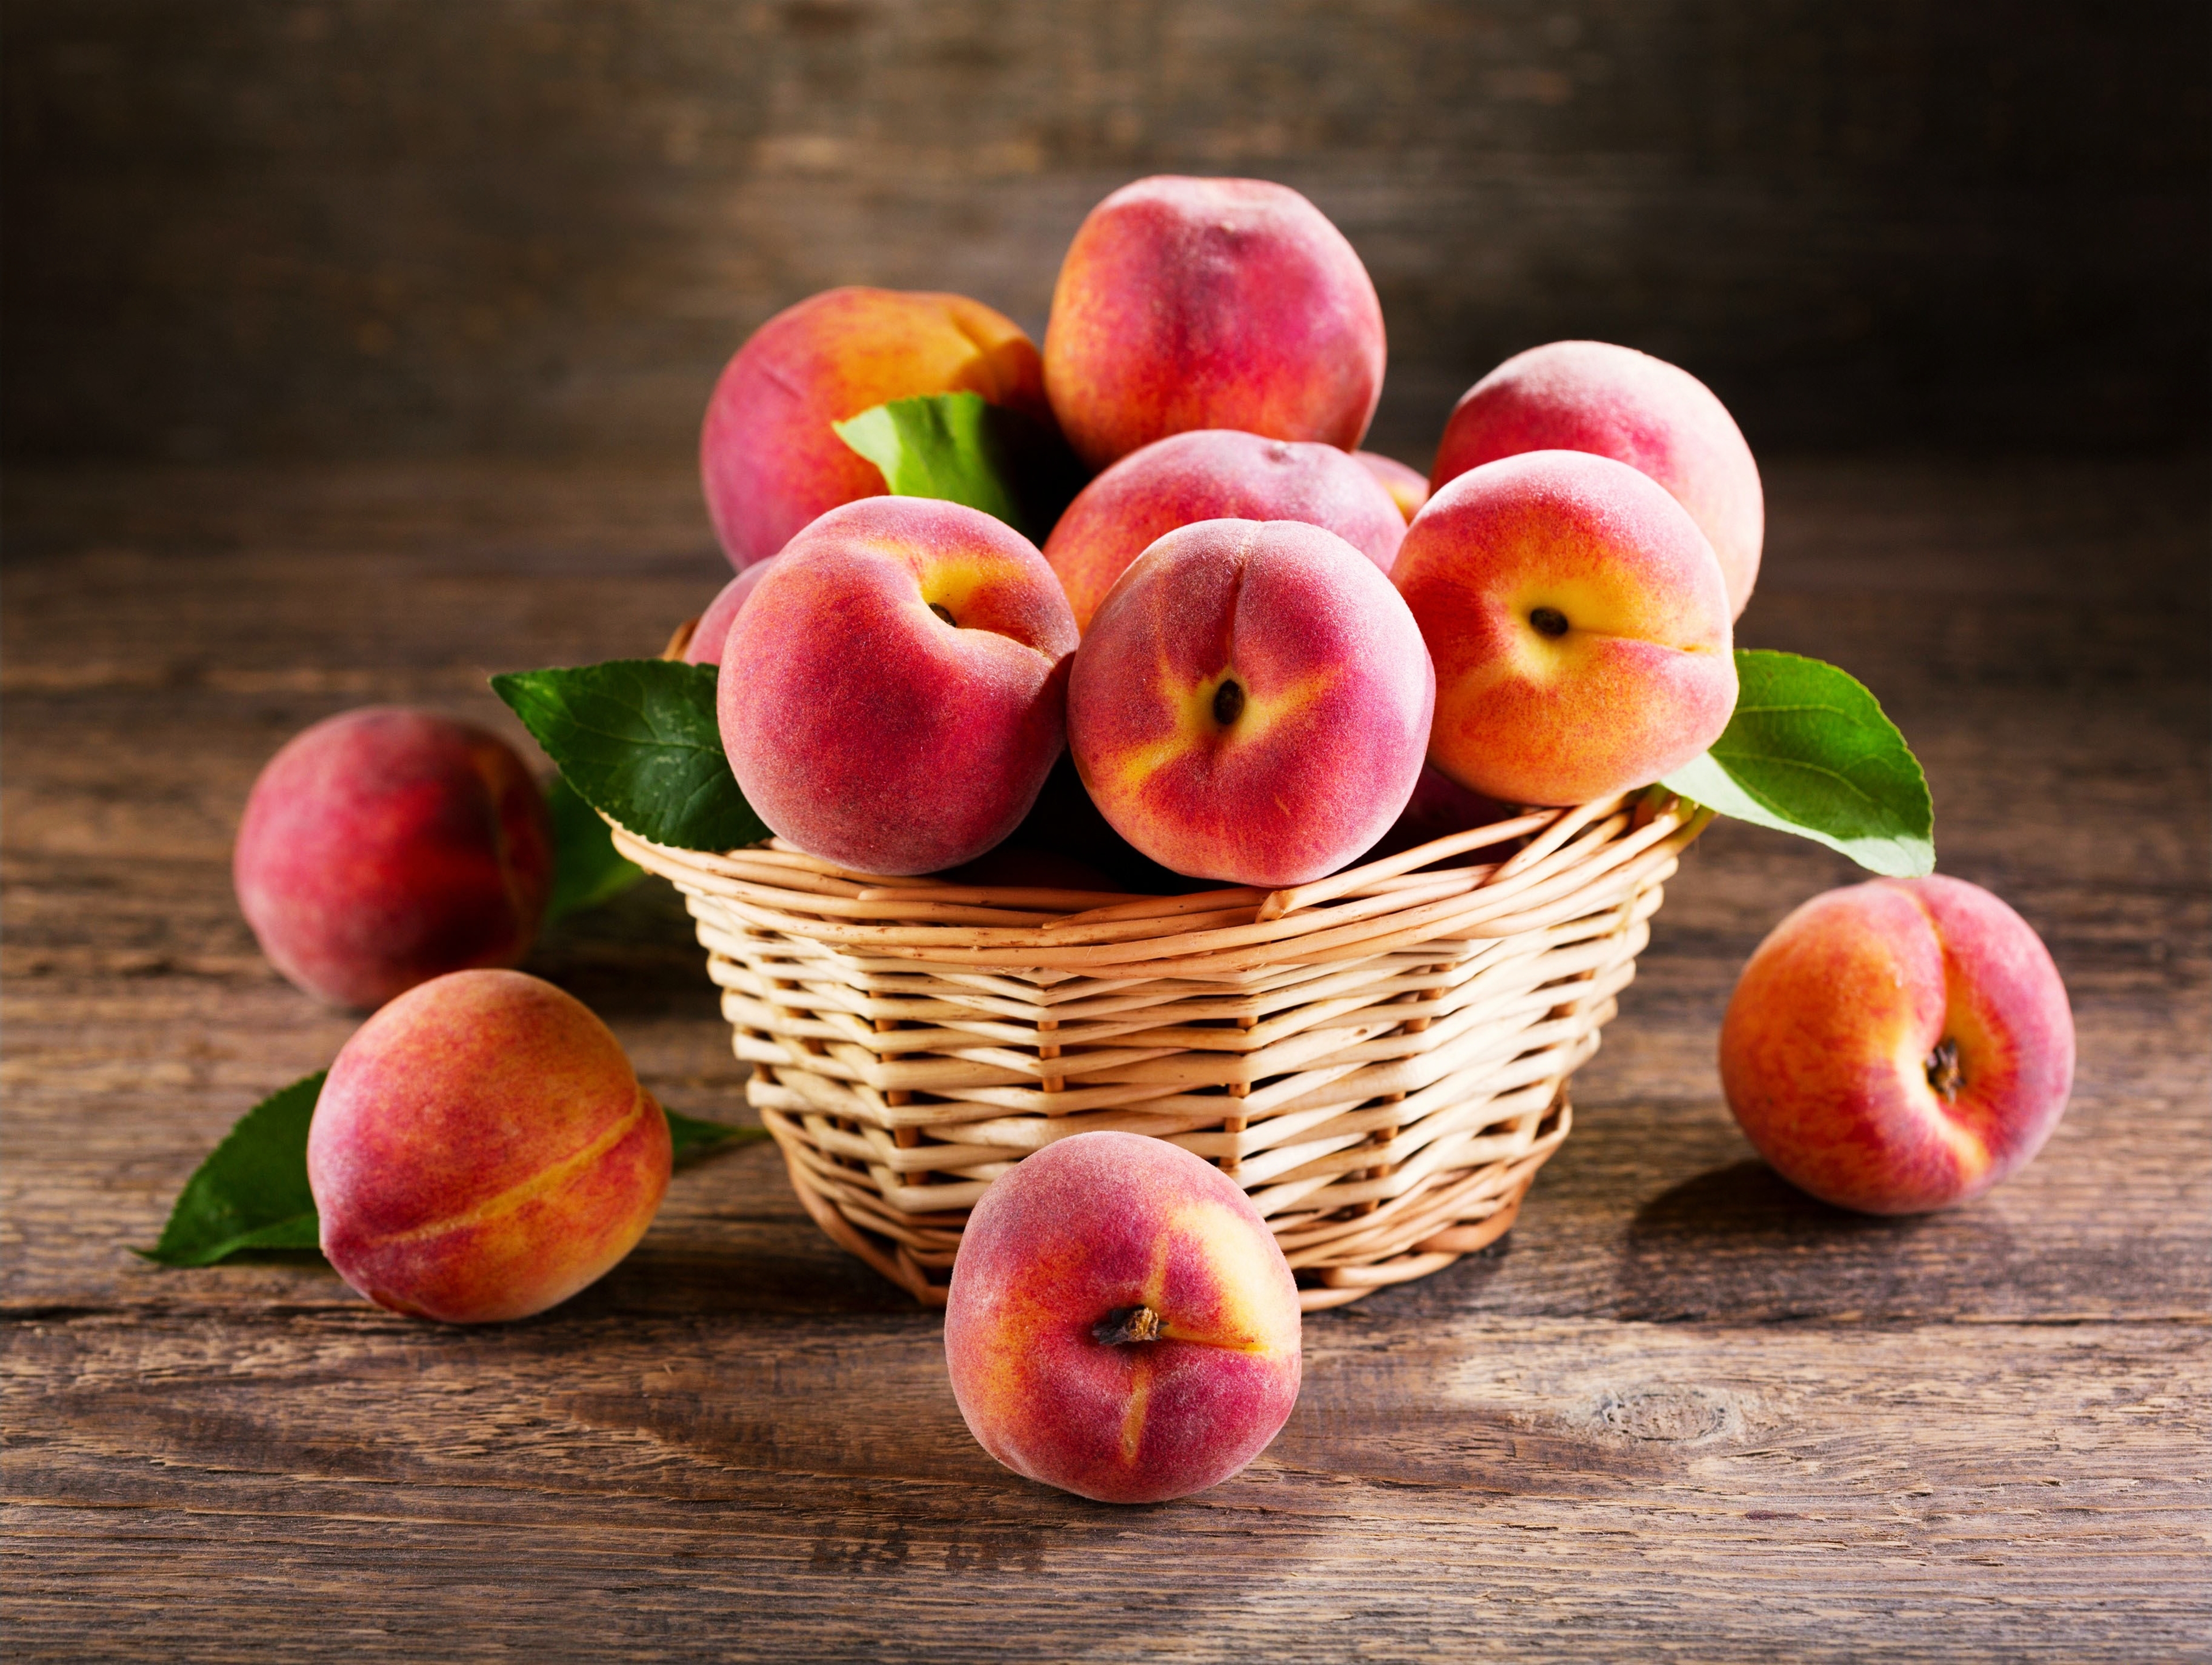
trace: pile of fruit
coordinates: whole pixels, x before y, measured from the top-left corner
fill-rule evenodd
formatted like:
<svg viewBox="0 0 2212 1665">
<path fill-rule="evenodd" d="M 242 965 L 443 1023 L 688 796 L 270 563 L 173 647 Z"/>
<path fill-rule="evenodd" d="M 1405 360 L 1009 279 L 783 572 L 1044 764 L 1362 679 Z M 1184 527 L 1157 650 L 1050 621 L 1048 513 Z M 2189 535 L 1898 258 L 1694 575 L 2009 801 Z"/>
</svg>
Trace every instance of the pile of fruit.
<svg viewBox="0 0 2212 1665">
<path fill-rule="evenodd" d="M 1932 867 L 1925 782 L 1870 696 L 1832 666 L 1733 647 L 1759 565 L 1765 519 L 1757 466 L 1722 403 L 1687 373 L 1626 348 L 1570 341 L 1522 352 L 1475 384 L 1449 417 L 1431 477 L 1361 450 L 1385 368 L 1381 304 L 1351 244 L 1302 196 L 1264 181 L 1157 178 L 1116 191 L 1085 220 L 1061 268 L 1042 353 L 1007 319 L 962 296 L 838 289 L 779 313 L 742 346 L 716 386 L 701 441 L 707 507 L 736 574 L 665 659 L 495 678 L 563 773 L 550 809 L 523 762 L 494 737 L 431 714 L 377 708 L 333 718 L 288 744 L 255 786 L 236 850 L 240 902 L 272 962 L 312 994 L 375 1011 L 321 1081 L 258 1108 L 193 1180 L 156 1257 L 201 1265 L 240 1249 L 314 1242 L 355 1287 L 391 1309 L 459 1322 L 517 1318 L 565 1299 L 629 1252 L 659 1205 L 677 1145 L 713 1137 L 655 1105 L 605 1026 L 568 995 L 515 971 L 551 901 L 581 906 L 623 880 L 594 810 L 651 842 L 720 850 L 769 836 L 851 872 L 1098 892 L 1296 884 L 1533 806 L 1578 805 L 1647 787 L 1820 839 L 1892 877 L 1814 899 L 1781 924 L 1747 969 L 1720 1038 L 1727 1098 L 1763 1155 L 1816 1197 L 1880 1212 L 1935 1208 L 1978 1194 L 2032 1158 L 2063 1109 L 2073 1057 L 2066 996 L 2041 943 L 2004 903 Z M 1125 1133 L 1083 1133 L 1047 1146 L 997 1180 L 973 1214 L 953 1270 L 945 1336 L 953 1389 L 978 1440 L 1011 1468 L 1090 1496 L 1131 1501 L 1179 1495 L 1235 1473 L 1274 1436 L 1298 1390 L 1298 1296 L 1269 1229 L 1236 1184 L 1184 1150 Z"/>
<path fill-rule="evenodd" d="M 1480 805 L 1576 805 L 1656 781 L 1704 754 L 1728 726 L 1738 694 L 1730 633 L 1757 572 L 1764 514 L 1756 465 L 1721 402 L 1688 374 L 1623 347 L 1566 342 L 1521 355 L 1476 385 L 1450 417 L 1431 484 L 1391 460 L 1357 452 L 1381 394 L 1385 337 L 1376 293 L 1350 243 L 1302 196 L 1262 181 L 1150 179 L 1113 194 L 1085 221 L 1064 262 L 1041 355 L 1011 321 L 963 297 L 843 289 L 797 305 L 765 325 L 732 360 L 714 393 L 701 447 L 708 506 L 737 576 L 705 611 L 685 657 L 720 667 L 719 729 L 738 789 L 768 828 L 800 850 L 863 872 L 916 875 L 969 864 L 1018 834 L 1065 746 L 1091 805 L 1140 857 L 1189 879 L 1287 887 L 1337 871 L 1383 839 L 1411 801 L 1425 761 Z M 985 404 L 1012 524 L 942 496 L 883 495 L 888 473 L 848 441 L 859 406 L 889 413 L 950 396 Z M 1066 857 L 1071 839 L 1047 826 L 1015 842 Z M 1095 471 L 1062 512 L 1050 513 L 1050 483 Z M 1064 873 L 1110 890 L 1112 873 Z"/>
</svg>

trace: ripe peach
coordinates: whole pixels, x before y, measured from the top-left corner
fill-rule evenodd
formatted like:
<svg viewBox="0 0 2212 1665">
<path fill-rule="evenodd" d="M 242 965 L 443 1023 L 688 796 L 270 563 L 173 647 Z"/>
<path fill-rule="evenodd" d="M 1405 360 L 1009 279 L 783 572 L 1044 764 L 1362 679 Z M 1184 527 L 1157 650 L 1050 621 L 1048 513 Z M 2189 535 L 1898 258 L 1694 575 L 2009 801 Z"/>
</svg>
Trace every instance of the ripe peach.
<svg viewBox="0 0 2212 1665">
<path fill-rule="evenodd" d="M 1261 180 L 1158 176 L 1127 185 L 1098 204 L 1078 230 L 1056 281 L 1044 347 L 1045 385 L 1062 430 L 1083 460 L 1097 469 L 1171 433 L 1227 428 L 1283 440 L 1319 441 L 1351 451 L 1365 432 L 1379 397 L 1386 360 L 1382 313 L 1373 285 L 1352 246 L 1310 202 L 1288 187 Z"/>
<path fill-rule="evenodd" d="M 944 1337 L 952 1389 L 969 1430 L 993 1457 L 1018 1474 L 1103 1503 L 1151 1503 L 1188 1495 L 1222 1481 L 1245 1468 L 1279 1431 L 1295 1405 L 1301 1374 L 1301 1316 L 1294 1277 L 1266 1223 L 1238 1186 L 1206 1162 L 1166 1140 L 1104 1131 L 1067 1137 L 1029 1156 L 987 1189 L 964 1230 L 948 1294 Z"/>
<path fill-rule="evenodd" d="M 1160 537 L 1177 527 L 1206 520 L 1297 520 L 1324 527 L 1347 540 L 1387 574 L 1404 534 L 1404 520 L 1382 483 L 1342 451 L 1329 446 L 1273 440 L 1227 429 L 1204 429 L 1170 435 L 1133 453 L 1101 473 L 1072 501 L 1042 548 L 1066 589 L 1079 629 L 1087 629 L 1098 605 L 1124 569 Z"/>
<path fill-rule="evenodd" d="M 1182 527 L 1156 542 L 1109 591 L 1076 656 L 1068 698 L 1069 744 L 1085 786 L 1114 829 L 1144 854 L 1176 872 L 1236 884 L 1286 886 L 1323 876 L 1376 842 L 1406 804 L 1420 769 L 1435 701 L 1435 678 L 1412 616 L 1375 565 L 1334 533 L 1298 522 L 1220 520 Z"/>
<path fill-rule="evenodd" d="M 1503 458 L 1538 450 L 1565 449 L 1592 453 L 1629 465 L 1658 482 L 1685 507 L 1713 546 L 1725 578 L 1732 618 L 1741 614 L 1753 591 L 1763 544 L 1764 510 L 1760 477 L 1748 447 L 1724 405 L 1701 381 L 1670 363 L 1627 348 L 1597 342 L 1568 341 L 1528 349 L 1498 366 L 1461 398 L 1448 422 L 1431 478 L 1436 489 L 1467 471 Z"/>
<path fill-rule="evenodd" d="M 459 971 L 417 987 L 375 1013 L 342 1048 L 322 1089 L 309 1131 L 306 1159 L 325 1255 L 354 1289 L 391 1310 L 453 1322 L 499 1322 L 545 1310 L 594 1281 L 628 1254 L 650 1224 L 669 1182 L 672 1145 L 665 1115 L 639 1084 L 618 1042 L 584 1005 L 550 984 L 514 971 Z"/>
<path fill-rule="evenodd" d="M 550 813 L 530 770 L 507 745 L 487 732 L 428 711 L 380 706 L 337 714 L 296 735 L 265 765 L 247 800 L 234 855 L 234 879 L 241 909 L 267 957 L 297 987 L 332 1005 L 373 1008 L 425 980 L 463 968 L 514 965 L 533 943 L 552 886 L 554 849 Z"/>
<path fill-rule="evenodd" d="M 1392 458 L 1363 449 L 1353 454 L 1387 490 L 1406 521 L 1410 522 L 1431 495 L 1428 479 L 1412 467 Z"/>
<path fill-rule="evenodd" d="M 1880 879 L 1824 893 L 1794 909 L 1753 952 L 1729 1003 L 1720 1037 L 1720 1063 L 1727 1100 L 1747 1137 L 1772 1167 L 1800 1188 L 1838 1206 L 1887 1215 L 1944 1208 L 1979 1195 L 2032 1160 L 2061 1117 L 2070 1086 L 2075 1045 L 2067 994 L 2048 951 L 2025 921 L 1994 895 L 1967 882 L 1936 876 L 1912 880 Z"/>
<path fill-rule="evenodd" d="M 830 426 L 881 404 L 906 398 L 964 390 L 1049 424 L 1038 352 L 1017 325 L 989 307 L 959 295 L 848 287 L 820 293 L 778 313 L 756 331 L 725 368 L 710 400 L 701 436 L 702 476 L 708 507 L 725 553 L 738 568 L 773 555 L 808 523 L 833 507 L 887 491 L 879 470 L 846 445 Z"/>
<path fill-rule="evenodd" d="M 730 627 L 774 561 L 774 556 L 746 567 L 722 586 L 702 614 L 683 655 L 685 663 L 720 665 Z"/>
<path fill-rule="evenodd" d="M 1509 458 L 1458 476 L 1443 486 L 1409 527 L 1393 574 L 1434 659 L 1438 693 L 1430 759 L 1462 786 L 1510 803 L 1562 805 L 1585 802 L 1650 781 L 1700 754 L 1726 727 L 1737 695 L 1727 593 L 1711 544 L 1665 489 L 1627 465 L 1589 453 L 1556 449 Z"/>
<path fill-rule="evenodd" d="M 860 871 L 896 876 L 935 872 L 971 860 L 1003 839 L 1026 815 L 1064 743 L 1066 665 L 1079 636 L 1058 581 L 1033 544 L 988 514 L 950 501 L 902 496 L 865 499 L 830 511 L 787 545 L 730 629 L 718 687 L 718 718 L 726 752 L 747 800 L 775 832 L 816 856 Z"/>
</svg>

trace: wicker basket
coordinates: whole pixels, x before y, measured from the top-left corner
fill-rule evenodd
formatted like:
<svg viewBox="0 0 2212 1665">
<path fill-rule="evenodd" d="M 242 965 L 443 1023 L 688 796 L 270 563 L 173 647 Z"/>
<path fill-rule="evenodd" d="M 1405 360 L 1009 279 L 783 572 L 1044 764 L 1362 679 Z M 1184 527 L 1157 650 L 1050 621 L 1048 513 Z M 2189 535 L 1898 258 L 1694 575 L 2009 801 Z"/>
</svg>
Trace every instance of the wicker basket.
<svg viewBox="0 0 2212 1665">
<path fill-rule="evenodd" d="M 1079 1131 L 1126 1129 L 1171 1139 L 1237 1179 L 1273 1226 L 1311 1311 L 1436 1271 L 1507 1231 L 1534 1173 L 1571 1129 L 1567 1078 L 1595 1049 L 1680 853 L 1707 818 L 1671 799 L 1630 796 L 1486 825 L 1287 890 L 1226 889 L 1173 897 L 988 887 L 854 873 L 775 842 L 722 855 L 664 848 L 614 829 L 622 853 L 684 892 L 741 1059 L 754 1066 L 748 1095 L 780 1145 L 799 1198 L 827 1235 L 926 1303 L 941 1303 L 967 1213 L 993 1179 L 1028 1152 Z"/>
</svg>

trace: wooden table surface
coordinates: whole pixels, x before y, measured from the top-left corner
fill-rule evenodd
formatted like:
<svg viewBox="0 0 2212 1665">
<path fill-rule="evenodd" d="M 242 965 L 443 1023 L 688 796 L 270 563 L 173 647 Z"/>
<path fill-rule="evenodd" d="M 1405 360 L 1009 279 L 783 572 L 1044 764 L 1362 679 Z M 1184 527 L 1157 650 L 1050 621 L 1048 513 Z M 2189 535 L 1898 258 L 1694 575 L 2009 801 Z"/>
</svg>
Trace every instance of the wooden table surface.
<svg viewBox="0 0 2212 1665">
<path fill-rule="evenodd" d="M 282 739 L 324 714 L 371 701 L 417 701 L 503 723 L 484 672 L 650 651 L 721 572 L 684 474 L 491 467 L 12 476 L 4 574 L 4 1304 L 5 1620 L 11 1656 L 195 1658 L 1175 1658 L 2205 1656 L 2207 1504 L 2209 744 L 2204 464 L 2201 462 L 1775 461 L 1766 571 L 1738 639 L 1840 661 L 1876 690 L 1929 768 L 1943 870 L 1990 885 L 2045 936 L 2071 991 L 2081 1039 L 2073 1106 L 2039 1161 L 1981 1204 L 1926 1219 L 1860 1219 L 1802 1199 L 1755 1162 L 1718 1097 L 1714 1037 L 1735 970 L 1789 907 L 1855 872 L 1812 844 L 1723 823 L 1689 854 L 1602 1051 L 1577 1079 L 1576 1129 L 1504 1243 L 1432 1278 L 1308 1320 L 1304 1398 L 1277 1443 L 1242 1477 L 1191 1500 L 1135 1510 L 1086 1504 L 1005 1474 L 966 1435 L 945 1382 L 938 1320 L 825 1243 L 794 1204 L 772 1150 L 749 1146 L 681 1173 L 643 1245 L 606 1280 L 547 1316 L 499 1329 L 441 1329 L 371 1308 L 317 1263 L 165 1271 L 136 1261 L 194 1164 L 256 1097 L 328 1061 L 353 1025 L 290 989 L 262 961 L 231 897 L 228 848 L 251 779 Z M 698 948 L 658 882 L 552 930 L 530 962 L 605 1016 L 656 1095 L 688 1114 L 750 1120 Z"/>
</svg>

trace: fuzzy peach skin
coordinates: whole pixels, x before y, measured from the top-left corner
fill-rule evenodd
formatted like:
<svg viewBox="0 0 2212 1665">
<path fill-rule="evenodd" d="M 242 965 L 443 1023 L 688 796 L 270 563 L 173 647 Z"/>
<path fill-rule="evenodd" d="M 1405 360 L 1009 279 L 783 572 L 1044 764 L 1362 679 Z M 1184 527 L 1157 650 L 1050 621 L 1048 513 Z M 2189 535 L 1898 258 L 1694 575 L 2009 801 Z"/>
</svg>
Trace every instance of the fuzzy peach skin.
<svg viewBox="0 0 2212 1665">
<path fill-rule="evenodd" d="M 896 876 L 935 872 L 974 860 L 1003 839 L 1027 814 L 1064 744 L 1066 665 L 1079 636 L 1058 581 L 1033 544 L 988 514 L 949 501 L 902 496 L 866 499 L 830 512 L 786 547 L 729 629 L 718 686 L 718 717 L 726 752 L 744 797 L 775 832 L 813 855 L 860 872 Z"/>
<path fill-rule="evenodd" d="M 1097 205 L 1078 230 L 1057 278 L 1044 344 L 1045 386 L 1064 434 L 1084 462 L 1100 469 L 1147 444 L 1178 432 L 1218 428 L 1353 449 L 1367 429 L 1379 397 L 1386 360 L 1382 313 L 1372 283 L 1352 246 L 1307 198 L 1283 185 L 1261 180 L 1156 176 L 1121 187 Z"/>
<path fill-rule="evenodd" d="M 1430 480 L 1433 489 L 1477 466 L 1509 456 L 1547 448 L 1585 451 L 1629 465 L 1662 484 L 1690 513 L 1716 550 L 1727 586 L 1732 618 L 1741 614 L 1753 589 L 1763 546 L 1764 496 L 1755 461 L 1731 415 L 1701 381 L 1672 364 L 1628 348 L 1596 342 L 1568 340 L 1529 349 L 1502 363 L 1463 395 L 1449 420 Z"/>
<path fill-rule="evenodd" d="M 1237 884 L 1283 887 L 1332 872 L 1380 838 L 1407 801 L 1420 771 L 1435 701 L 1436 681 L 1413 617 L 1376 566 L 1334 533 L 1298 522 L 1223 520 L 1182 527 L 1156 542 L 1110 591 L 1076 656 L 1068 698 L 1069 747 L 1085 786 L 1109 824 L 1137 850 L 1177 873 Z"/>
<path fill-rule="evenodd" d="M 1839 1206 L 1879 1214 L 1917 1213 L 1953 1206 L 1982 1194 L 2032 1160 L 2061 1118 L 2070 1087 L 2075 1047 L 2068 995 L 2049 953 L 2030 927 L 2002 901 L 1977 885 L 1939 875 L 1914 880 L 1882 879 L 1828 891 L 1789 914 L 1753 953 L 1729 1001 L 1721 1033 L 1720 1062 L 1726 1097 L 1745 1133 L 1769 1164 L 1799 1188 Z"/>
<path fill-rule="evenodd" d="M 830 426 L 890 400 L 966 391 L 1049 424 L 1038 351 L 1017 325 L 987 306 L 956 295 L 848 287 L 820 293 L 775 315 L 750 337 L 726 365 L 712 395 L 701 434 L 700 458 L 706 504 L 725 552 L 737 568 L 766 559 L 818 515 L 848 501 L 885 494 L 886 483 L 876 466 L 848 448 Z"/>
<path fill-rule="evenodd" d="M 1166 1140 L 1106 1131 L 1065 1138 L 1027 1157 L 987 1190 L 964 1229 L 949 1290 L 944 1336 L 951 1387 L 969 1429 L 990 1455 L 1018 1474 L 1102 1502 L 1142 1504 L 1189 1495 L 1243 1470 L 1276 1435 L 1295 1406 L 1301 1375 L 1301 1316 L 1294 1278 L 1267 1224 L 1238 1186 L 1206 1162 Z"/>
<path fill-rule="evenodd" d="M 494 1322 L 525 1317 L 560 1303 L 603 1275 L 632 1249 L 651 1222 L 669 1182 L 672 1147 L 665 1115 L 639 1085 L 619 1042 L 586 1006 L 552 985 L 515 971 L 460 971 L 419 986 L 371 1017 L 341 1050 L 321 1091 L 308 1133 L 307 1161 L 325 1256 L 355 1290 L 392 1310 L 452 1322 Z"/>
<path fill-rule="evenodd" d="M 555 860 L 550 818 L 541 792 L 522 759 L 492 733 L 429 711 L 382 706 L 340 714 L 296 735 L 266 764 L 248 797 L 234 854 L 234 880 L 241 910 L 269 960 L 297 987 L 331 1005 L 370 1009 L 430 977 L 465 968 L 515 964 L 532 946 L 550 892 Z"/>
<path fill-rule="evenodd" d="M 1654 781 L 1703 752 L 1727 726 L 1738 693 L 1726 590 L 1709 542 L 1664 489 L 1626 465 L 1581 452 L 1546 450 L 1491 463 L 1447 482 L 1410 526 L 1391 576 L 1417 620 L 1436 665 L 1437 705 L 1430 760 L 1464 787 L 1508 803 L 1557 805 L 1579 804 Z"/>
<path fill-rule="evenodd" d="M 1066 592 L 1079 629 L 1087 629 L 1099 605 L 1126 568 L 1162 536 L 1177 527 L 1206 520 L 1297 520 L 1324 527 L 1348 541 L 1387 574 L 1404 535 L 1404 520 L 1386 489 L 1348 454 L 1333 447 L 1268 439 L 1231 429 L 1206 429 L 1170 435 L 1123 458 L 1094 479 L 1068 506 L 1042 549 Z"/>
<path fill-rule="evenodd" d="M 1428 479 L 1407 464 L 1378 453 L 1361 449 L 1353 455 L 1386 489 L 1405 520 L 1410 522 L 1431 495 Z"/>
<path fill-rule="evenodd" d="M 701 615 L 683 656 L 684 662 L 719 665 L 732 623 L 775 560 L 774 556 L 748 566 L 724 585 Z"/>
</svg>

